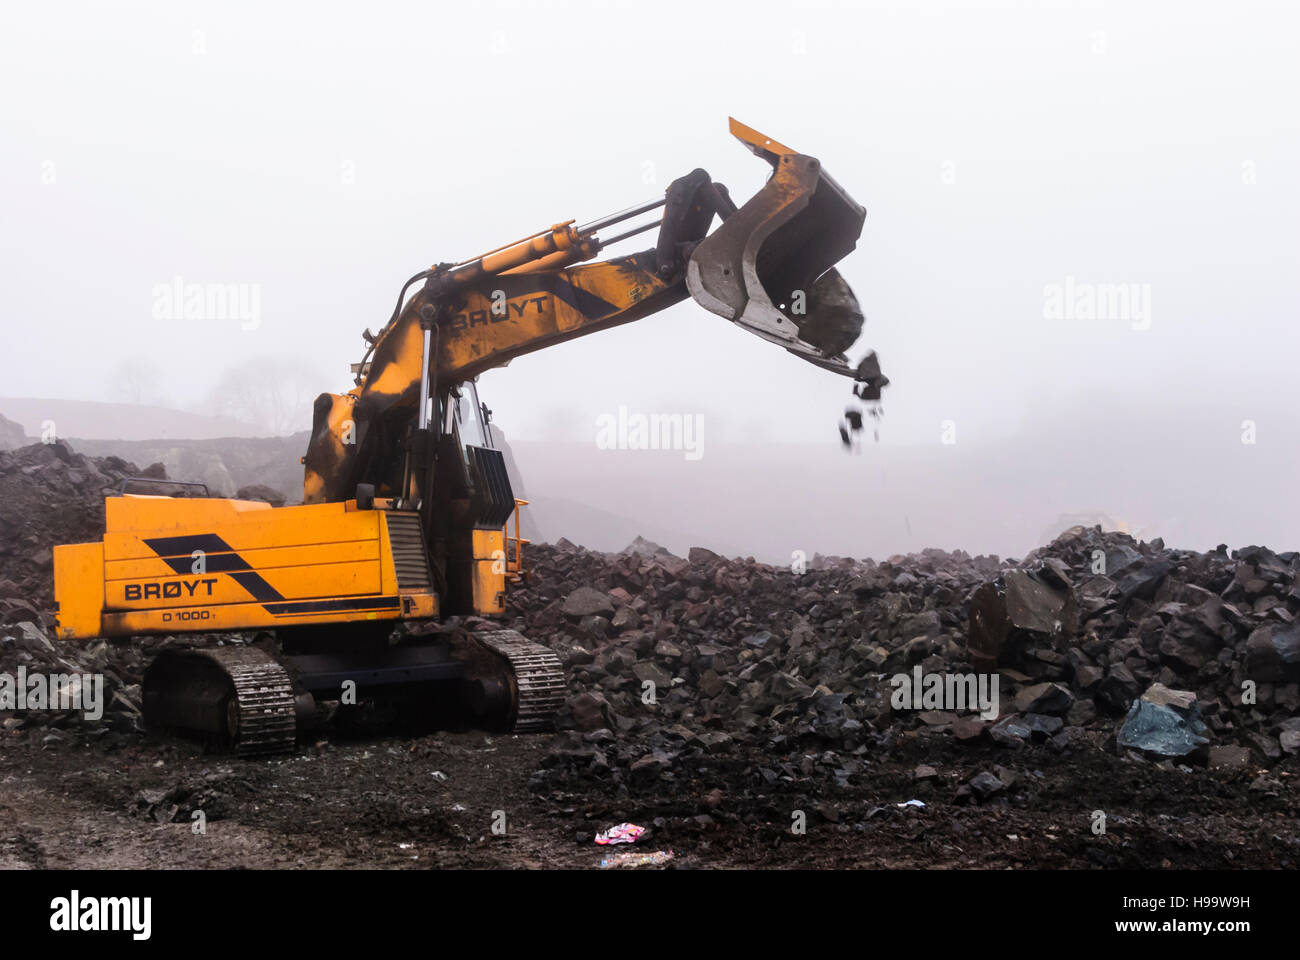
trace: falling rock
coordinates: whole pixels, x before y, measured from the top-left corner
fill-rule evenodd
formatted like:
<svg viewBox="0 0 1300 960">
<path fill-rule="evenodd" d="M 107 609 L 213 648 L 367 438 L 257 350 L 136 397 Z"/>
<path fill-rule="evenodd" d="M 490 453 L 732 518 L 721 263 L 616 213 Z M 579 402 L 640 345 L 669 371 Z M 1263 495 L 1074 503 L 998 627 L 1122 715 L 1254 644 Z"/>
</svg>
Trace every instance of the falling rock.
<svg viewBox="0 0 1300 960">
<path fill-rule="evenodd" d="M 608 594 L 590 587 L 579 587 L 568 595 L 561 609 L 564 615 L 574 619 L 580 619 L 587 616 L 602 615 L 606 617 L 612 617 L 615 612 L 614 605 Z"/>
</svg>

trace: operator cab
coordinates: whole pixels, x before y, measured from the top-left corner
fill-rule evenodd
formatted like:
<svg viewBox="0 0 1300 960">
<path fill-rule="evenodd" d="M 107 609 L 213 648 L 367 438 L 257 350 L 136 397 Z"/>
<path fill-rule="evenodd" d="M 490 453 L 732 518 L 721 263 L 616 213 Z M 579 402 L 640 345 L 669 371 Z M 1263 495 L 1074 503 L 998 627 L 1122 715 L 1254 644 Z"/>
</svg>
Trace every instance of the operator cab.
<svg viewBox="0 0 1300 960">
<path fill-rule="evenodd" d="M 493 443 L 489 409 L 480 401 L 474 381 L 468 380 L 447 388 L 439 397 L 437 455 L 432 495 L 427 503 L 430 544 L 447 575 L 443 609 L 450 613 L 474 613 L 491 616 L 504 612 L 505 581 L 517 579 L 521 566 L 518 507 L 507 471 L 504 455 Z M 513 538 L 506 527 L 513 516 L 515 529 Z"/>
<path fill-rule="evenodd" d="M 451 389 L 448 398 L 449 407 L 445 433 L 452 433 L 452 419 L 459 435 L 462 448 L 468 461 L 468 448 L 475 447 L 494 449 L 490 426 L 490 410 L 479 400 L 475 382 L 467 381 Z"/>
</svg>

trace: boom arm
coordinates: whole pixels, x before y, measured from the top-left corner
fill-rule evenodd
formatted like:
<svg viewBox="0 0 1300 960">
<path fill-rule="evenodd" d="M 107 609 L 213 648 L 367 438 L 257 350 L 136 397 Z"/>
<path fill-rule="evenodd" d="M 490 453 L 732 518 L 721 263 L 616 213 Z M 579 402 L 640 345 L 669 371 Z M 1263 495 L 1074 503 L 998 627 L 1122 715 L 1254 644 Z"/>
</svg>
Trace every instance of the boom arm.
<svg viewBox="0 0 1300 960">
<path fill-rule="evenodd" d="M 420 486 L 418 469 L 414 488 L 409 451 L 399 472 L 393 455 L 405 445 L 412 420 L 421 432 L 427 425 L 428 397 L 437 399 L 458 384 L 530 352 L 644 317 L 692 296 L 706 308 L 820 366 L 845 375 L 856 374 L 843 355 L 861 331 L 862 315 L 852 291 L 831 265 L 853 249 L 866 213 L 826 175 L 815 158 L 803 156 L 733 120 L 732 133 L 773 166 L 773 176 L 757 195 L 737 210 L 725 188 L 699 169 L 673 182 L 663 198 L 576 228 L 571 220 L 461 263 L 440 265 L 413 277 L 402 292 L 421 279 L 425 286 L 394 313 L 358 370 L 358 386 L 345 395 L 323 394 L 316 403 L 313 434 L 306 457 L 305 502 L 351 498 L 358 483 L 369 482 L 391 495 L 405 497 Z M 635 254 L 587 264 L 603 247 L 658 225 L 657 246 Z M 602 241 L 597 232 L 663 205 L 663 217 Z M 715 215 L 724 221 L 715 234 L 707 234 Z"/>
</svg>

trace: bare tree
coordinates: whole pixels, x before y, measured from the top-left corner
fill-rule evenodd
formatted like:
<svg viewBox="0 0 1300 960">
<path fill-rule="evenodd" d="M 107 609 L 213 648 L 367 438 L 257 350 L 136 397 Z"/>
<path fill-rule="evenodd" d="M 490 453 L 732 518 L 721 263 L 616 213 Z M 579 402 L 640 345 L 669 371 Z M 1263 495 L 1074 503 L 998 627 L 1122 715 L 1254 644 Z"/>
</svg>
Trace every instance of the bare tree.
<svg viewBox="0 0 1300 960">
<path fill-rule="evenodd" d="M 113 370 L 111 377 L 111 384 L 113 395 L 123 402 L 140 405 L 158 402 L 160 377 L 157 366 L 145 355 L 136 355 L 120 362 Z"/>
<path fill-rule="evenodd" d="M 293 357 L 281 356 L 262 356 L 227 368 L 209 394 L 209 409 L 211 413 L 227 415 L 262 428 L 270 435 L 283 435 L 311 427 L 312 404 L 325 382 L 320 375 Z"/>
</svg>

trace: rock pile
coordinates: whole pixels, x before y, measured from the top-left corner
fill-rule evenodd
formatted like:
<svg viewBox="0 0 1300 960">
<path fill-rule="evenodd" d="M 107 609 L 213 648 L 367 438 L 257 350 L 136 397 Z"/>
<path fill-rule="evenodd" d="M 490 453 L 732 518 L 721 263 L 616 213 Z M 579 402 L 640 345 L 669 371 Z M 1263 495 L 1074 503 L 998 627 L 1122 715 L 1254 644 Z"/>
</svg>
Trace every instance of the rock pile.
<svg viewBox="0 0 1300 960">
<path fill-rule="evenodd" d="M 619 555 L 592 553 L 565 543 L 530 548 L 531 580 L 510 601 L 520 629 L 555 648 L 570 668 L 572 694 L 561 717 L 561 731 L 535 781 L 539 789 L 605 784 L 624 791 L 731 774 L 754 785 L 792 782 L 862 783 L 872 761 L 908 738 L 936 738 L 1009 750 L 1103 748 L 1133 757 L 1223 767 L 1270 766 L 1300 750 L 1300 556 L 1254 547 L 1198 553 L 1077 526 L 1019 562 L 932 550 L 877 562 L 818 557 L 803 574 L 693 548 L 685 559 L 637 546 Z M 897 705 L 895 676 L 979 677 L 994 673 L 999 681 L 997 709 L 985 717 L 973 702 Z M 976 795 L 994 788 L 991 781 L 969 785 Z"/>
<path fill-rule="evenodd" d="M 54 641 L 35 623 L 25 621 L 0 628 L 0 703 L 4 704 L 0 726 L 5 731 L 24 731 L 49 747 L 84 735 L 92 739 L 113 735 L 133 735 L 142 732 L 140 685 L 144 667 L 157 650 L 169 642 L 167 638 L 145 638 L 129 643 L 111 643 L 101 640 L 84 645 Z M 40 689 L 42 701 L 33 707 L 34 690 Z M 23 700 L 17 698 L 17 687 L 23 687 Z M 92 701 L 90 682 L 96 692 Z M 76 693 L 82 694 L 82 699 L 73 699 Z"/>
<path fill-rule="evenodd" d="M 167 641 L 151 639 L 123 645 L 97 641 L 85 645 L 54 641 L 53 546 L 99 539 L 104 531 L 104 496 L 118 492 L 123 479 L 133 476 L 164 477 L 158 464 L 142 470 L 116 457 L 92 458 L 75 453 L 64 441 L 49 444 L 39 443 L 0 452 L 0 693 L 14 690 L 18 680 L 37 676 L 52 681 L 66 695 L 73 676 L 101 678 L 101 715 L 91 718 L 86 709 L 4 709 L 3 729 L 35 731 L 48 746 L 81 733 L 94 737 L 140 732 L 140 683 L 143 667 L 155 648 Z"/>
<path fill-rule="evenodd" d="M 74 452 L 64 440 L 49 444 L 37 443 L 0 453 L 0 625 L 29 620 L 52 628 L 53 578 L 53 545 L 98 540 L 104 532 L 104 496 L 119 492 L 123 478 L 145 475 L 161 479 L 165 475 L 157 464 L 144 471 L 117 457 L 91 458 Z"/>
</svg>

